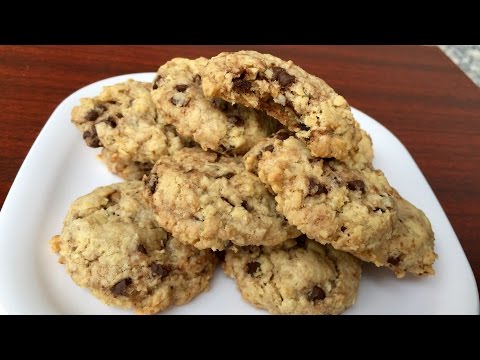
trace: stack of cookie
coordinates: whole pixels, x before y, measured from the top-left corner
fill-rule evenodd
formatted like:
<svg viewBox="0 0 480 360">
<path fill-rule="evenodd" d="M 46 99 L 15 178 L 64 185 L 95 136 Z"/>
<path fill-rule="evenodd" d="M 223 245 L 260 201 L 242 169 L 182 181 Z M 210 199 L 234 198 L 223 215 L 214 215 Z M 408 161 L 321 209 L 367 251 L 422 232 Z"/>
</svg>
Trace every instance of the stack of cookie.
<svg viewBox="0 0 480 360">
<path fill-rule="evenodd" d="M 96 98 L 84 99 L 72 112 L 72 121 L 82 132 L 86 145 L 102 148 L 100 156 L 110 171 L 124 178 L 125 182 L 99 188 L 75 201 L 70 208 L 61 234 L 52 238 L 51 245 L 75 283 L 90 290 L 105 303 L 134 309 L 137 313 L 156 313 L 172 305 L 185 304 L 207 288 L 217 262 L 221 262 L 226 274 L 234 278 L 245 301 L 273 313 L 290 314 L 338 314 L 354 304 L 360 280 L 362 261 L 389 268 L 400 278 L 408 272 L 418 276 L 434 274 L 432 265 L 436 258 L 433 231 L 424 213 L 404 199 L 390 185 L 382 172 L 372 167 L 373 151 L 370 137 L 355 120 L 346 101 L 323 81 L 288 61 L 252 51 L 222 53 L 210 59 L 200 58 L 194 60 L 175 58 L 160 67 L 152 84 L 132 80 L 105 88 Z"/>
</svg>

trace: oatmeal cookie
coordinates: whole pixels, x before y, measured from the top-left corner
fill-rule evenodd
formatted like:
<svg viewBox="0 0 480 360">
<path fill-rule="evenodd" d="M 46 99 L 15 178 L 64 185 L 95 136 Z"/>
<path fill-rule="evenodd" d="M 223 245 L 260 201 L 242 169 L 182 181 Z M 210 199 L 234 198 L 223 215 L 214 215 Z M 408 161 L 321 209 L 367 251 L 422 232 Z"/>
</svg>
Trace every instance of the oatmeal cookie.
<svg viewBox="0 0 480 360">
<path fill-rule="evenodd" d="M 150 95 L 150 84 L 131 80 L 111 86 L 104 87 L 102 91 L 98 96 L 91 98 L 82 98 L 79 105 L 72 110 L 72 121 L 82 132 L 86 144 L 91 147 L 104 147 L 100 157 L 106 164 L 111 171 L 128 180 L 138 180 L 151 169 L 155 161 L 162 155 L 172 153 L 183 147 L 187 140 L 178 136 L 174 127 L 163 122 L 162 118 L 158 116 Z"/>
<path fill-rule="evenodd" d="M 285 216 L 289 222 L 311 238 L 323 244 L 330 244 L 338 250 L 353 252 L 371 249 L 391 237 L 397 220 L 397 208 L 395 193 L 381 171 L 368 168 L 361 170 L 352 169 L 344 163 L 332 158 L 314 158 L 304 143 L 286 132 L 282 131 L 259 143 L 244 156 L 247 170 L 257 174 L 263 183 L 269 186 L 276 195 L 277 210 Z"/>
<path fill-rule="evenodd" d="M 360 261 L 349 254 L 337 251 L 329 246 L 323 246 L 303 236 L 295 240 L 291 239 L 279 246 L 272 247 L 260 246 L 262 247 L 249 246 L 241 249 L 237 252 L 226 250 L 224 269 L 227 275 L 235 279 L 238 287 L 244 299 L 254 305 L 276 314 L 338 314 L 354 304 L 361 276 L 361 270 Z"/>
<path fill-rule="evenodd" d="M 435 275 L 433 264 L 437 258 L 437 254 L 434 251 L 434 234 L 430 223 L 424 212 L 417 208 L 412 204 L 403 198 L 397 193 L 398 220 L 391 238 L 384 241 L 376 248 L 362 252 L 353 253 L 354 255 L 366 261 L 372 262 L 377 266 L 385 266 L 393 270 L 398 278 L 403 278 L 407 272 L 418 276 Z"/>
<path fill-rule="evenodd" d="M 60 254 L 60 262 L 64 264 L 68 273 L 77 285 L 87 288 L 105 304 L 134 309 L 137 313 L 149 314 L 161 311 L 172 305 L 185 304 L 207 289 L 215 267 L 216 259 L 212 251 L 206 250 L 199 250 L 178 241 L 160 227 L 153 214 L 146 204 L 142 195 L 143 185 L 141 181 L 131 181 L 98 188 L 92 192 L 75 200 L 71 206 L 66 217 L 61 235 L 53 237 L 51 241 L 52 250 Z"/>
<path fill-rule="evenodd" d="M 160 225 L 170 232 L 179 240 L 201 249 L 222 250 L 231 246 L 258 245 L 276 245 L 299 234 L 298 230 L 288 224 L 287 220 L 275 210 L 275 200 L 258 178 L 244 169 L 241 158 L 231 158 L 212 152 L 205 152 L 197 148 L 184 148 L 173 155 L 160 158 L 149 175 L 144 177 L 145 185 L 144 193 L 152 208 L 157 215 Z"/>
<path fill-rule="evenodd" d="M 271 118 L 264 113 L 238 104 L 233 105 L 221 99 L 208 99 L 203 95 L 200 72 L 207 62 L 206 58 L 199 58 L 194 60 L 182 58 L 174 58 L 159 68 L 157 76 L 152 85 L 152 97 L 158 111 L 164 118 L 166 122 L 175 126 L 179 134 L 188 138 L 192 138 L 205 150 L 211 150 L 222 153 L 235 154 L 243 154 L 251 148 L 255 143 L 272 133 L 276 126 L 277 121 Z"/>
<path fill-rule="evenodd" d="M 333 89 L 322 80 L 306 72 L 291 61 L 285 61 L 268 54 L 263 54 L 253 51 L 240 51 L 233 53 L 222 53 L 210 59 L 201 73 L 203 91 L 206 96 L 223 99 L 232 103 L 237 103 L 245 106 L 264 111 L 269 115 L 278 120 L 305 142 L 314 156 L 319 157 L 333 157 L 340 160 L 345 160 L 353 156 L 358 150 L 358 144 L 361 139 L 361 135 L 358 124 L 352 114 L 349 106 L 344 98 L 336 93 Z"/>
<path fill-rule="evenodd" d="M 286 216 L 290 223 L 296 226 L 305 234 L 323 244 L 330 244 L 336 249 L 349 252 L 362 260 L 392 269 L 398 277 L 403 277 L 407 271 L 416 275 L 434 275 L 432 265 L 436 258 L 434 250 L 434 236 L 430 223 L 425 214 L 400 196 L 396 190 L 391 187 L 381 171 L 375 170 L 370 166 L 353 167 L 333 159 L 314 158 L 303 143 L 287 132 L 281 131 L 271 138 L 260 143 L 244 156 L 247 170 L 258 174 L 261 180 L 270 187 L 276 195 L 277 210 Z M 359 156 L 368 157 L 359 153 Z"/>
</svg>

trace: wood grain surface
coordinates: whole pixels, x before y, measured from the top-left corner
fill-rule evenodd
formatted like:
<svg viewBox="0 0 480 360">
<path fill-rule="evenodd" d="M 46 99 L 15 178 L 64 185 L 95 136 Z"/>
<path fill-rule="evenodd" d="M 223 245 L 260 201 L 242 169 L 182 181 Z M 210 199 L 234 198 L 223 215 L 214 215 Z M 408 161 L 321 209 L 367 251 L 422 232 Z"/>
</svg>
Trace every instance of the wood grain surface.
<svg viewBox="0 0 480 360">
<path fill-rule="evenodd" d="M 0 204 L 2 205 L 17 172 L 36 137 L 55 107 L 68 95 L 87 84 L 109 77 L 127 73 L 156 71 L 157 67 L 173 57 L 209 57 L 226 50 L 252 49 L 270 53 L 285 59 L 291 59 L 306 70 L 322 78 L 347 99 L 351 105 L 365 112 L 383 124 L 399 138 L 408 149 L 425 175 L 453 225 L 474 271 L 478 283 L 480 279 L 480 91 L 437 47 L 406 46 L 179 46 L 0 46 Z"/>
</svg>

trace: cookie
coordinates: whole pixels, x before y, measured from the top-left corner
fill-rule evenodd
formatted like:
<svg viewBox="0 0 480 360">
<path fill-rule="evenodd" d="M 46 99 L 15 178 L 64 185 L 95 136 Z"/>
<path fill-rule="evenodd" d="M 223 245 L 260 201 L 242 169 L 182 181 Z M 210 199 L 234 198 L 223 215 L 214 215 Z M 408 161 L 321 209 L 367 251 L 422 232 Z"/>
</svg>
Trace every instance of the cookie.
<svg viewBox="0 0 480 360">
<path fill-rule="evenodd" d="M 262 246 L 241 248 L 237 253 L 227 249 L 224 267 L 226 274 L 235 279 L 238 287 L 244 299 L 255 306 L 276 314 L 338 314 L 354 304 L 359 285 L 361 274 L 360 261 L 349 254 L 337 251 L 331 247 L 321 245 L 303 236 L 296 240 L 292 239 L 279 246 L 271 247 Z"/>
<path fill-rule="evenodd" d="M 233 105 L 219 99 L 208 99 L 203 95 L 200 72 L 207 62 L 206 58 L 200 58 L 193 60 L 182 58 L 174 58 L 159 68 L 157 76 L 152 85 L 152 97 L 158 111 L 164 118 L 166 122 L 175 126 L 179 134 L 188 138 L 192 138 L 205 150 L 212 150 L 218 152 L 232 154 L 243 154 L 251 148 L 256 142 L 272 133 L 278 122 L 263 113 L 237 104 Z"/>
<path fill-rule="evenodd" d="M 263 111 L 278 120 L 305 142 L 314 156 L 319 157 L 333 157 L 344 161 L 358 152 L 358 144 L 361 138 L 358 124 L 355 120 L 345 99 L 339 95 L 321 79 L 306 72 L 291 61 L 285 61 L 268 54 L 263 54 L 253 51 L 241 51 L 233 53 L 222 53 L 210 59 L 201 74 L 203 92 L 208 97 L 220 98 L 233 103 L 237 103 Z"/>
<path fill-rule="evenodd" d="M 370 136 L 367 132 L 360 128 L 361 138 L 358 145 L 358 151 L 344 161 L 350 168 L 361 170 L 367 167 L 372 167 L 372 163 L 374 156 L 374 152 L 373 147 L 372 140 Z"/>
<path fill-rule="evenodd" d="M 98 96 L 91 98 L 82 98 L 79 105 L 72 110 L 72 121 L 82 132 L 86 144 L 91 147 L 104 147 L 100 157 L 111 171 L 128 180 L 141 179 L 143 175 L 151 169 L 155 161 L 162 155 L 172 153 L 183 147 L 186 140 L 178 136 L 173 126 L 167 124 L 158 116 L 150 95 L 150 84 L 131 80 L 111 86 L 104 87 L 102 91 Z"/>
<path fill-rule="evenodd" d="M 214 254 L 208 250 L 198 250 L 191 246 L 182 244 L 161 228 L 146 203 L 142 195 L 143 185 L 142 181 L 131 181 L 98 188 L 92 192 L 75 200 L 71 206 L 66 217 L 61 235 L 53 237 L 51 241 L 52 250 L 60 254 L 60 262 L 65 264 L 67 272 L 78 286 L 87 288 L 105 304 L 134 309 L 137 313 L 149 314 L 161 311 L 172 305 L 185 304 L 207 289 L 215 267 L 216 261 Z"/>
<path fill-rule="evenodd" d="M 422 211 L 403 198 L 397 193 L 398 220 L 391 238 L 383 242 L 376 248 L 370 251 L 354 253 L 358 258 L 375 263 L 378 266 L 385 266 L 393 270 L 398 278 L 402 278 L 408 272 L 418 276 L 435 275 L 433 264 L 438 256 L 434 251 L 434 234 L 428 219 Z"/>
<path fill-rule="evenodd" d="M 222 250 L 234 246 L 257 245 L 276 245 L 299 234 L 298 230 L 288 224 L 285 218 L 275 210 L 275 200 L 258 178 L 245 170 L 241 158 L 226 157 L 214 152 L 205 152 L 198 148 L 185 148 L 170 156 L 165 156 L 159 159 L 148 177 L 144 177 L 145 187 L 144 194 L 158 218 L 159 224 L 174 235 L 177 239 L 200 249 Z"/>
<path fill-rule="evenodd" d="M 154 165 L 150 162 L 144 162 L 124 160 L 120 157 L 118 153 L 108 151 L 107 149 L 103 148 L 101 152 L 98 156 L 104 163 L 107 167 L 109 171 L 119 176 L 124 179 L 129 180 L 141 179 L 143 175 L 148 173 Z"/>
<path fill-rule="evenodd" d="M 331 244 L 335 249 L 352 252 L 357 251 L 366 251 L 376 247 L 386 239 L 391 238 L 397 219 L 397 208 L 395 193 L 381 171 L 366 168 L 361 171 L 349 167 L 344 163 L 332 158 L 313 158 L 304 142 L 285 132 L 278 132 L 275 136 L 259 143 L 245 155 L 245 163 L 247 170 L 254 172 L 276 194 L 277 210 L 287 217 L 290 224 L 294 225 L 310 238 L 314 239 L 323 244 Z"/>
</svg>

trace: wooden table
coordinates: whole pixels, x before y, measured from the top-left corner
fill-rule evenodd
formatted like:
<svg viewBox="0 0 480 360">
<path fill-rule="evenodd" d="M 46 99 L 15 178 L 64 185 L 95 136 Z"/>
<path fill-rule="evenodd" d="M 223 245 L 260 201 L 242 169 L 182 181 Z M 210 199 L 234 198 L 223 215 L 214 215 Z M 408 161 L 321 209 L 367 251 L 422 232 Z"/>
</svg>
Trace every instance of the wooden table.
<svg viewBox="0 0 480 360">
<path fill-rule="evenodd" d="M 125 73 L 154 71 L 167 60 L 175 56 L 194 57 L 201 56 L 210 57 L 224 50 L 251 49 L 272 53 L 282 58 L 291 59 L 306 70 L 321 77 L 348 100 L 351 105 L 364 111 L 389 128 L 407 147 L 425 175 L 446 212 L 460 240 L 475 273 L 476 279 L 480 284 L 480 91 L 438 48 L 415 46 L 51 46 L 20 47 L 0 46 L 0 201 L 2 205 L 17 172 L 37 135 L 56 106 L 72 92 L 94 81 Z"/>
</svg>

